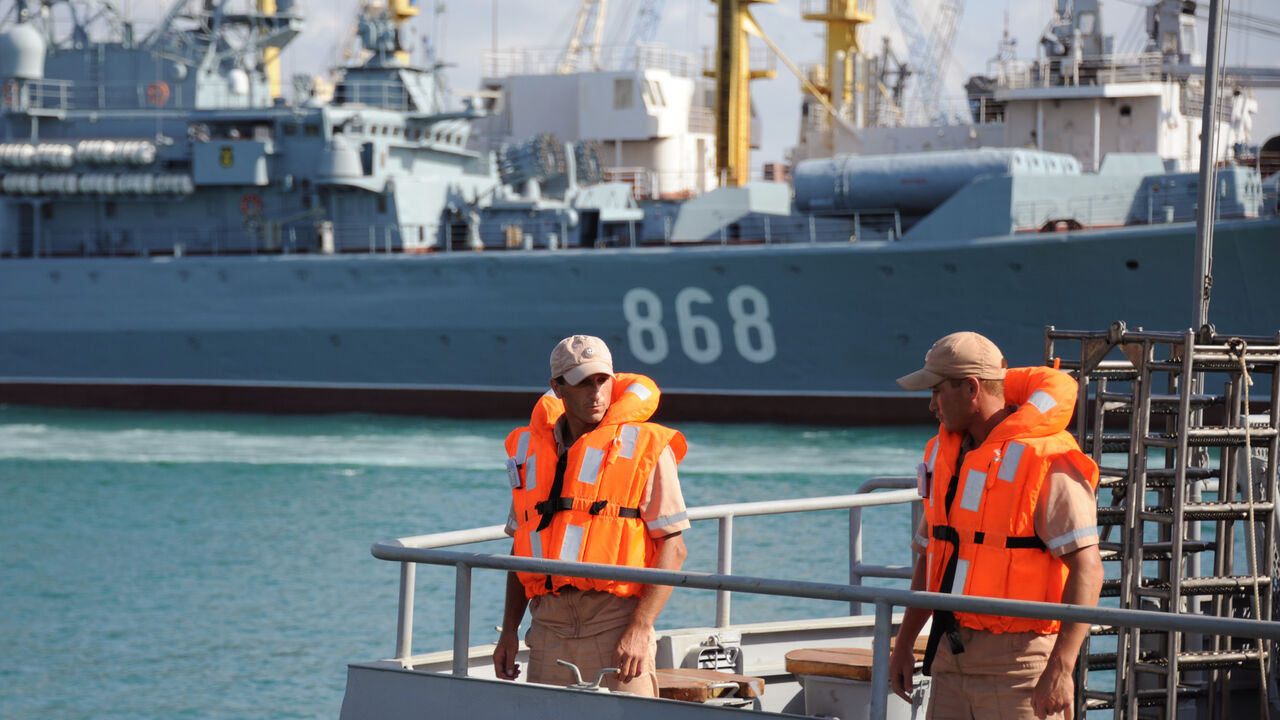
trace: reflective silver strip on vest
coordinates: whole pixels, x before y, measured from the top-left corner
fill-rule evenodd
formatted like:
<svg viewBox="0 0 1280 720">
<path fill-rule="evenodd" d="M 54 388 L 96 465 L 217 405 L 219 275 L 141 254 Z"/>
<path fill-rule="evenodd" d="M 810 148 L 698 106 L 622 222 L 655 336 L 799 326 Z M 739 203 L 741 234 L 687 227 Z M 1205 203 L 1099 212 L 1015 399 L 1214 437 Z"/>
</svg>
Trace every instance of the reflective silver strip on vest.
<svg viewBox="0 0 1280 720">
<path fill-rule="evenodd" d="M 639 427 L 632 425 L 624 425 L 620 433 L 621 447 L 619 454 L 620 457 L 627 459 L 633 458 L 634 453 L 638 437 Z"/>
<path fill-rule="evenodd" d="M 506 461 L 506 469 L 508 476 L 510 487 L 514 489 L 519 487 L 519 478 L 516 460 L 510 457 Z"/>
<path fill-rule="evenodd" d="M 525 464 L 530 436 L 530 432 L 522 432 L 519 437 L 515 458 L 516 464 Z"/>
<path fill-rule="evenodd" d="M 646 400 L 651 396 L 652 392 L 643 385 L 637 382 L 629 386 L 626 391 L 634 394 L 642 401 Z"/>
<path fill-rule="evenodd" d="M 965 478 L 964 488 L 960 503 L 961 508 L 975 513 L 979 508 L 986 482 L 986 474 L 980 470 L 970 469 Z"/>
<path fill-rule="evenodd" d="M 542 558 L 543 554 L 540 541 L 540 533 L 535 530 L 530 531 L 531 553 L 531 557 Z"/>
<path fill-rule="evenodd" d="M 940 444 L 940 436 L 933 443 L 927 463 L 927 468 L 930 473 L 933 472 L 938 451 L 938 447 Z"/>
<path fill-rule="evenodd" d="M 601 465 L 603 458 L 603 451 L 597 448 L 588 447 L 585 451 L 580 469 L 578 475 L 577 481 L 581 483 L 592 484 L 596 484 Z"/>
<path fill-rule="evenodd" d="M 570 524 L 565 527 L 564 538 L 561 547 L 558 560 L 578 562 L 584 533 L 584 527 L 576 525 Z"/>
<path fill-rule="evenodd" d="M 1016 478 L 1018 469 L 1023 452 L 1025 448 L 1025 444 L 1016 442 L 1010 442 L 1005 449 L 997 475 L 997 479 L 1009 482 L 1013 482 Z"/>
<path fill-rule="evenodd" d="M 1042 414 L 1046 413 L 1051 409 L 1056 406 L 1057 402 L 1050 394 L 1042 390 L 1038 390 L 1031 396 L 1027 402 L 1037 408 Z"/>
<path fill-rule="evenodd" d="M 960 595 L 964 594 L 965 585 L 969 565 L 969 561 L 962 559 L 957 559 L 955 575 L 950 594 Z"/>
<path fill-rule="evenodd" d="M 529 457 L 528 462 L 526 465 L 526 490 L 533 491 L 536 487 L 536 455 Z"/>
</svg>

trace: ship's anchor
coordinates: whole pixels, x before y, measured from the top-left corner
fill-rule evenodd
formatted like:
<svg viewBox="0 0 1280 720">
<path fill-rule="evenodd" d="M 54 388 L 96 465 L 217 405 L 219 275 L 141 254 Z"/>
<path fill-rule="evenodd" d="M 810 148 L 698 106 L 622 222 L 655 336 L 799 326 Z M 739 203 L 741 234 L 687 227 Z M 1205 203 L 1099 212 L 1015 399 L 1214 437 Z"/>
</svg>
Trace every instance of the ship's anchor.
<svg viewBox="0 0 1280 720">
<path fill-rule="evenodd" d="M 606 693 L 610 692 L 609 688 L 601 686 L 601 682 L 606 675 L 619 673 L 621 669 L 612 667 L 602 668 L 594 682 L 588 683 L 582 680 L 580 669 L 575 664 L 561 659 L 556 659 L 557 664 L 570 668 L 574 675 L 576 682 L 568 687 L 575 690 Z"/>
</svg>

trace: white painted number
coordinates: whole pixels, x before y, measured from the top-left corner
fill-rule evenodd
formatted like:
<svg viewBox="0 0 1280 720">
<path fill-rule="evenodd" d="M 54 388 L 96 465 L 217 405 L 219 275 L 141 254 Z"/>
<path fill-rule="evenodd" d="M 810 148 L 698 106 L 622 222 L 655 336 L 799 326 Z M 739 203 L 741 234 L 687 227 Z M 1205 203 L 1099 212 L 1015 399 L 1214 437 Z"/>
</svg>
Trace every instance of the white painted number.
<svg viewBox="0 0 1280 720">
<path fill-rule="evenodd" d="M 722 350 L 720 331 L 714 320 L 708 317 L 694 315 L 691 307 L 693 303 L 708 304 L 713 302 L 712 296 L 705 290 L 695 287 L 686 287 L 676 295 L 675 302 L 677 324 L 684 353 L 692 360 L 700 364 L 709 364 L 718 359 Z M 699 330 L 702 337 L 701 344 L 698 339 Z"/>
<path fill-rule="evenodd" d="M 734 335 L 736 347 L 740 355 L 750 362 L 763 363 L 770 361 L 776 356 L 776 345 L 773 331 L 769 319 L 769 310 L 767 297 L 758 289 L 748 285 L 741 285 L 728 294 L 728 308 L 734 323 Z M 752 330 L 755 331 L 757 343 L 753 345 L 751 341 Z"/>
<path fill-rule="evenodd" d="M 666 335 L 662 325 L 662 305 L 657 295 L 647 288 L 633 288 L 627 292 L 623 299 L 623 312 L 628 324 L 628 340 L 632 354 L 643 363 L 656 364 L 665 360 L 668 354 L 668 344 Z"/>
<path fill-rule="evenodd" d="M 767 363 L 776 357 L 777 347 L 770 319 L 768 298 L 761 290 L 749 285 L 741 285 L 729 292 L 726 298 L 727 309 L 733 324 L 734 345 L 739 355 L 751 363 Z M 685 287 L 677 293 L 674 299 L 677 328 L 681 349 L 690 360 L 700 364 L 711 364 L 722 356 L 723 342 L 720 327 L 710 315 L 698 314 L 694 310 L 708 311 L 715 303 L 715 297 L 700 287 Z M 662 301 L 655 292 L 639 286 L 628 291 L 623 297 L 623 312 L 628 325 L 628 338 L 632 355 L 643 363 L 656 364 L 665 360 L 669 353 L 668 339 L 663 324 Z"/>
</svg>

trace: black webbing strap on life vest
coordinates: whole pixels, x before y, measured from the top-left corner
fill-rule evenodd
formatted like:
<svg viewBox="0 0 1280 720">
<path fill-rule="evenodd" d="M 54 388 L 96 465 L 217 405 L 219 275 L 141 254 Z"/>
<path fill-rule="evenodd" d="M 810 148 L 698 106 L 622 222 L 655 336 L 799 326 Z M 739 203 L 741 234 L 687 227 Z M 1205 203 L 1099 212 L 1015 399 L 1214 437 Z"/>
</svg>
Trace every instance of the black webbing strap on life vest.
<svg viewBox="0 0 1280 720">
<path fill-rule="evenodd" d="M 945 634 L 949 641 L 952 654 L 959 654 L 964 652 L 954 614 L 948 611 L 936 610 L 927 645 L 924 661 L 924 675 L 930 675 L 932 663 L 941 637 Z M 947 593 L 952 592 L 959 557 L 960 535 L 952 526 L 942 525 L 932 527 L 932 538 L 952 545 L 952 551 L 938 592 Z M 1004 547 L 1011 549 L 1031 549 L 1046 550 L 1047 546 L 1035 534 L 1028 536 L 1010 536 L 1005 538 Z M 958 484 L 959 472 L 958 468 L 945 497 L 945 506 L 948 517 Z M 985 542 L 985 532 L 974 532 L 973 543 L 981 545 Z M 964 454 L 963 449 L 957 459 L 957 468 L 962 467 Z"/>
<path fill-rule="evenodd" d="M 931 675 L 931 667 L 941 639 L 944 633 L 948 638 L 953 655 L 963 653 L 964 648 L 959 636 L 958 627 L 953 612 L 935 609 L 923 661 L 923 673 L 927 676 Z M 959 554 L 959 537 L 955 530 L 947 526 L 938 526 L 950 530 L 951 538 L 937 537 L 952 544 L 952 551 L 938 592 L 947 593 L 951 592 Z M 966 451 L 962 446 L 955 461 L 953 474 L 944 499 L 945 512 L 948 518 L 957 489 Z"/>
<path fill-rule="evenodd" d="M 535 509 L 542 516 L 536 531 L 542 531 L 548 527 L 556 513 L 572 507 L 572 500 L 561 497 L 563 491 L 565 471 L 567 467 L 568 453 L 567 451 L 559 455 L 555 472 L 554 480 L 547 500 L 536 504 Z M 569 500 L 568 507 L 564 506 L 562 500 Z"/>
<path fill-rule="evenodd" d="M 574 502 L 573 498 L 562 496 L 569 452 L 560 453 L 556 466 L 555 475 L 547 500 L 535 504 L 535 509 L 541 517 L 535 532 L 539 532 L 549 527 L 556 513 L 572 509 Z M 618 517 L 641 519 L 640 508 L 621 507 L 618 512 Z M 598 500 L 591 505 L 588 511 L 591 515 L 598 515 L 610 504 L 605 500 Z M 548 575 L 545 579 L 546 589 L 552 590 L 552 578 Z"/>
</svg>

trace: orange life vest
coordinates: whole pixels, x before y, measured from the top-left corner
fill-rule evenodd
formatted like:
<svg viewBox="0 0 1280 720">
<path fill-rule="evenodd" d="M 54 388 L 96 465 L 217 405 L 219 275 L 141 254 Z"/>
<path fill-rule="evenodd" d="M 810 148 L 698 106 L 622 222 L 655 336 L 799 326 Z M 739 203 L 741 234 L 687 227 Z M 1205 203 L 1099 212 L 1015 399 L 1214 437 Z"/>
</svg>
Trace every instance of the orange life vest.
<svg viewBox="0 0 1280 720">
<path fill-rule="evenodd" d="M 519 556 L 643 567 L 651 566 L 657 549 L 639 513 L 648 478 L 664 449 L 670 446 L 678 463 L 688 450 L 682 433 L 647 421 L 657 408 L 660 392 L 651 379 L 641 375 L 620 373 L 615 376 L 611 406 L 598 426 L 577 439 L 564 457 L 563 485 L 557 497 L 550 497 L 560 460 L 553 429 L 564 410 L 562 401 L 550 392 L 542 397 L 533 410 L 529 426 L 514 429 L 506 439 L 508 477 L 512 487 L 516 528 L 512 553 Z M 606 580 L 518 573 L 529 599 L 567 585 L 586 590 L 598 590 L 624 597 L 639 595 L 644 585 Z"/>
<path fill-rule="evenodd" d="M 925 501 L 925 515 L 931 529 L 928 545 L 928 590 L 936 592 L 1060 603 L 1068 572 L 1065 564 L 1050 553 L 1035 533 L 1035 508 L 1051 463 L 1061 457 L 1072 464 L 1096 491 L 1099 475 L 1096 463 L 1081 452 L 1074 438 L 1065 430 L 1072 416 L 1077 395 L 1077 382 L 1064 373 L 1047 367 L 1009 368 L 1005 381 L 1005 402 L 1018 408 L 995 427 L 980 446 L 967 452 L 958 473 L 955 467 L 963 437 L 942 429 L 926 446 L 925 482 L 932 485 Z M 954 617 L 959 625 L 994 632 L 1057 633 L 1060 621 L 957 612 Z M 953 494 L 949 514 L 945 498 Z"/>
</svg>

